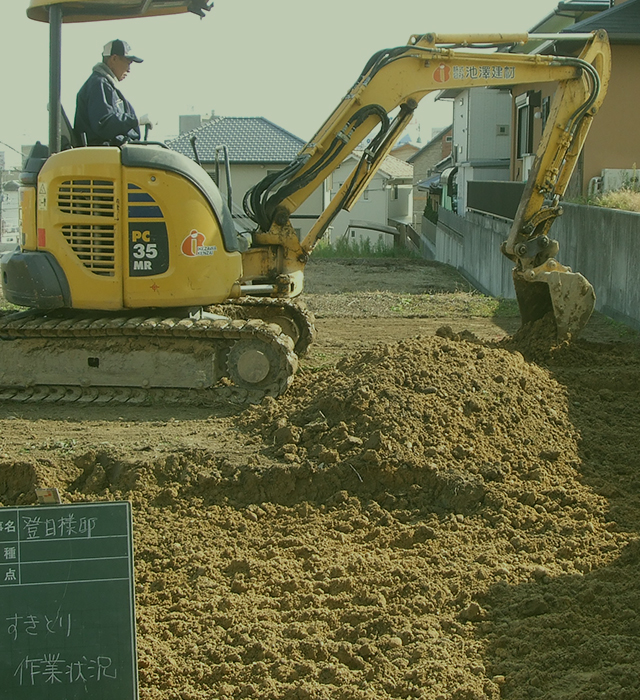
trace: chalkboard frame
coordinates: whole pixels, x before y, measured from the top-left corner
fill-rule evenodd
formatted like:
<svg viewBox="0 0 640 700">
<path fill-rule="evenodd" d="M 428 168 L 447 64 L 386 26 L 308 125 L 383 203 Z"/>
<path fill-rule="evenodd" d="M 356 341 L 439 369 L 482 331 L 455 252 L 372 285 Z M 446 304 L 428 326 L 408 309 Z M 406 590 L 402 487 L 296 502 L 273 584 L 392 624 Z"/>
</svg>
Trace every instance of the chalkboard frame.
<svg viewBox="0 0 640 700">
<path fill-rule="evenodd" d="M 0 633 L 0 700 L 78 700 L 90 697 L 94 700 L 138 700 L 138 687 L 131 503 L 125 501 L 0 508 L 0 595 L 3 623 Z"/>
</svg>

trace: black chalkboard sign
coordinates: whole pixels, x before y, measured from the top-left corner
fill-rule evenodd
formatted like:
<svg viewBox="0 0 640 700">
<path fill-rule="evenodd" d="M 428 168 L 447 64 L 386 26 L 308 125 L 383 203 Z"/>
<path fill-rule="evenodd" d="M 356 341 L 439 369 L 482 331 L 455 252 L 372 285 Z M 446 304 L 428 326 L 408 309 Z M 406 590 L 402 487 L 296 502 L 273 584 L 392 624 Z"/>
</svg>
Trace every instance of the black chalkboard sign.
<svg viewBox="0 0 640 700">
<path fill-rule="evenodd" d="M 0 508 L 0 700 L 115 700 L 138 700 L 135 631 L 131 513 L 130 504 L 125 502 L 98 503 L 12 508 Z"/>
</svg>

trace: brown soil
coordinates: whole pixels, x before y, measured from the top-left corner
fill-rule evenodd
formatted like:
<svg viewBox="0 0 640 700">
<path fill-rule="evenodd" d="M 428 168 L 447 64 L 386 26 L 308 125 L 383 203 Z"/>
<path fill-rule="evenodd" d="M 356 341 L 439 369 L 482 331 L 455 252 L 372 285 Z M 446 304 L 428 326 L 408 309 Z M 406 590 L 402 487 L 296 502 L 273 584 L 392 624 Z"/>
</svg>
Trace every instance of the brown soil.
<svg viewBox="0 0 640 700">
<path fill-rule="evenodd" d="M 637 457 L 640 452 L 640 354 L 637 342 L 612 342 L 613 326 L 596 317 L 581 342 L 555 348 L 543 323 L 535 334 L 516 333 L 517 318 L 397 318 L 384 295 L 434 295 L 465 288 L 462 279 L 439 265 L 411 263 L 362 265 L 320 262 L 309 267 L 306 301 L 319 317 L 320 340 L 303 363 L 293 388 L 284 396 L 255 407 L 193 408 L 0 405 L 0 501 L 5 505 L 33 503 L 35 485 L 57 486 L 67 501 L 130 498 L 134 508 L 139 661 L 142 700 L 419 698 L 454 700 L 547 698 L 553 700 L 630 699 L 640 698 L 640 480 Z M 361 304 L 360 318 L 343 313 L 353 298 Z"/>
</svg>

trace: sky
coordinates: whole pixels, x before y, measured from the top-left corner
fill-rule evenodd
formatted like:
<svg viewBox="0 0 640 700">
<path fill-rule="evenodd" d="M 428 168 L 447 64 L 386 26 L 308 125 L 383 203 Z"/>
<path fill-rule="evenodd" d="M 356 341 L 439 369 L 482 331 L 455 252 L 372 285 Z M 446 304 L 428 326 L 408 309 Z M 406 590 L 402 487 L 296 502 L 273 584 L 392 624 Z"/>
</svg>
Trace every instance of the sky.
<svg viewBox="0 0 640 700">
<path fill-rule="evenodd" d="M 155 125 L 150 139 L 163 140 L 177 135 L 180 114 L 264 117 L 306 141 L 310 139 L 351 87 L 370 56 L 380 49 L 406 44 L 411 34 L 440 33 L 525 32 L 555 9 L 559 0 L 393 0 L 323 0 L 319 4 L 306 0 L 217 0 L 204 20 L 192 14 L 63 25 L 62 33 L 62 104 L 72 122 L 77 92 L 101 57 L 102 46 L 113 38 L 124 39 L 145 62 L 134 65 L 120 87 L 139 115 L 149 114 Z M 19 165 L 20 157 L 11 150 L 39 140 L 48 143 L 48 24 L 27 19 L 28 0 L 0 0 L 0 142 L 8 166 Z M 413 139 L 428 143 L 434 130 L 451 122 L 451 103 L 434 102 L 429 95 L 420 105 L 410 132 Z"/>
</svg>

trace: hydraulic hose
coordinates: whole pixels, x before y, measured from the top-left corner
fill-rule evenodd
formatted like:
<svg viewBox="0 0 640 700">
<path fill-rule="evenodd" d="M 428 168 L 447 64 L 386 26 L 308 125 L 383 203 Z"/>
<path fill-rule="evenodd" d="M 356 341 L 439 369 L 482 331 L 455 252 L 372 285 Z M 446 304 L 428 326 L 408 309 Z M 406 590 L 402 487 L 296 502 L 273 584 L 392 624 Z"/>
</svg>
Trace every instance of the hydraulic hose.
<svg viewBox="0 0 640 700">
<path fill-rule="evenodd" d="M 243 202 L 245 213 L 265 232 L 270 228 L 275 210 L 280 203 L 297 191 L 307 186 L 312 182 L 340 156 L 354 133 L 369 117 L 376 116 L 380 122 L 380 130 L 370 145 L 368 150 L 375 151 L 388 131 L 390 122 L 386 112 L 380 105 L 364 105 L 352 115 L 343 128 L 334 138 L 325 152 L 311 167 L 296 178 L 296 175 L 308 162 L 309 156 L 299 157 L 289 166 L 282 171 L 268 176 L 258 183 L 246 193 Z"/>
</svg>

